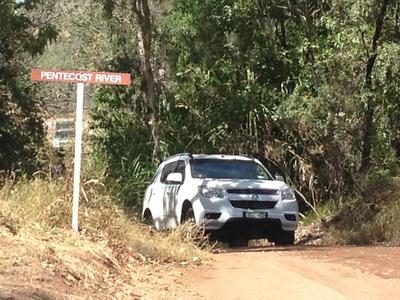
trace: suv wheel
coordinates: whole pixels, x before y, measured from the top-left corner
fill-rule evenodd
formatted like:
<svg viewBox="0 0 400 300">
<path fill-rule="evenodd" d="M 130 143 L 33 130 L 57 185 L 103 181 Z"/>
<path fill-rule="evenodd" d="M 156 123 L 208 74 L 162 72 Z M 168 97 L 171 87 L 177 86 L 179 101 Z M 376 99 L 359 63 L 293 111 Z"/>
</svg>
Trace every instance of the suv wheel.
<svg viewBox="0 0 400 300">
<path fill-rule="evenodd" d="M 149 225 L 147 226 L 152 226 L 153 228 L 154 224 L 154 223 L 151 212 L 150 211 L 146 211 L 146 213 L 144 215 L 143 220 L 144 224 Z"/>
<path fill-rule="evenodd" d="M 246 237 L 236 237 L 238 236 L 234 237 L 230 240 L 228 241 L 228 245 L 230 248 L 237 247 L 248 247 L 249 241 L 250 240 Z"/>
<path fill-rule="evenodd" d="M 231 233 L 230 236 L 228 240 L 228 244 L 229 248 L 240 247 L 248 247 L 249 245 L 249 239 L 246 233 L 246 232 L 241 231 L 237 231 L 239 232 Z"/>
<path fill-rule="evenodd" d="M 194 212 L 192 207 L 191 207 L 187 209 L 185 216 L 185 222 L 195 223 L 195 217 Z"/>
<path fill-rule="evenodd" d="M 296 232 L 292 231 L 279 230 L 276 234 L 275 239 L 274 237 L 274 242 L 276 246 L 283 246 L 290 245 L 294 245 L 295 237 L 295 233 Z"/>
</svg>

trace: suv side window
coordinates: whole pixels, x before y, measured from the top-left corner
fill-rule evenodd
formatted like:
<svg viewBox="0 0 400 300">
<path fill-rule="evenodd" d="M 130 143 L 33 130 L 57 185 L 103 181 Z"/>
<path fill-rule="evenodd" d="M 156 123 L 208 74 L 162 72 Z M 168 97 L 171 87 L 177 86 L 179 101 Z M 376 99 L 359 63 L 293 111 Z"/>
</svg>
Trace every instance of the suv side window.
<svg viewBox="0 0 400 300">
<path fill-rule="evenodd" d="M 185 179 L 185 163 L 183 160 L 179 160 L 168 164 L 164 167 L 160 180 L 162 183 L 166 183 L 166 179 L 169 174 L 172 173 L 180 173 L 182 174 L 183 182 Z"/>
<path fill-rule="evenodd" d="M 167 182 L 166 181 L 166 179 L 169 174 L 174 172 L 177 166 L 177 161 L 176 161 L 166 164 L 162 172 L 162 174 L 160 180 L 163 183 Z"/>
</svg>

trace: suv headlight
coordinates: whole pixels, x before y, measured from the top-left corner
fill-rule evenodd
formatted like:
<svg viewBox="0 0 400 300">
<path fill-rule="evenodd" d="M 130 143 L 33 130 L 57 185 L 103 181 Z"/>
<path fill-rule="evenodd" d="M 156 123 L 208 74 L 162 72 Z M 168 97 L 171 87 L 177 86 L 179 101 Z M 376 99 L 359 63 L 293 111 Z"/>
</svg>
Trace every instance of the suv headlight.
<svg viewBox="0 0 400 300">
<path fill-rule="evenodd" d="M 291 188 L 286 188 L 281 191 L 282 200 L 296 200 L 295 193 L 293 189 Z"/>
<path fill-rule="evenodd" d="M 214 198 L 212 197 L 218 198 L 222 198 L 224 197 L 224 193 L 222 189 L 217 188 L 203 187 L 199 187 L 199 191 L 202 196 L 206 198 Z"/>
</svg>

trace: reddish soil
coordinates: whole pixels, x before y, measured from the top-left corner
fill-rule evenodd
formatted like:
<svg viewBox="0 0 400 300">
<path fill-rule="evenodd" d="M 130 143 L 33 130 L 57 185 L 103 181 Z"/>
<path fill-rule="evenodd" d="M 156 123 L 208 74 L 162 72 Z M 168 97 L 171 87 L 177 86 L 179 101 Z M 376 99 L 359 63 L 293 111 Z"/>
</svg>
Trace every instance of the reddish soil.
<svg viewBox="0 0 400 300">
<path fill-rule="evenodd" d="M 182 283 L 186 289 L 193 292 L 182 296 L 182 299 L 332 299 L 400 299 L 397 292 L 400 288 L 400 248 L 392 247 L 318 247 L 300 246 L 291 248 L 277 247 L 241 249 L 234 251 L 224 251 L 214 255 L 214 261 L 200 270 L 195 269 L 185 275 L 186 280 Z"/>
<path fill-rule="evenodd" d="M 224 250 L 214 254 L 211 261 L 200 267 L 192 267 L 169 264 L 140 263 L 136 260 L 131 261 L 132 265 L 128 273 L 121 272 L 109 262 L 107 253 L 82 248 L 80 244 L 75 246 L 45 239 L 39 239 L 28 236 L 17 236 L 5 230 L 0 230 L 0 299 L 236 299 L 400 299 L 397 292 L 400 288 L 400 248 L 394 247 L 317 247 L 307 246 L 285 247 L 256 247 L 244 249 Z M 69 263 L 74 263 L 73 259 L 79 259 L 73 269 Z M 92 266 L 92 271 L 87 270 Z"/>
<path fill-rule="evenodd" d="M 46 238 L 40 239 L 36 236 L 27 236 L 15 235 L 0 227 L 0 299 L 17 300 L 34 299 L 38 300 L 57 299 L 175 299 L 183 290 L 174 283 L 176 278 L 182 277 L 184 268 L 182 265 L 169 263 L 141 262 L 134 257 L 126 261 L 131 265 L 128 272 L 120 270 L 108 260 L 111 256 L 104 252 L 89 248 L 83 249 L 80 244 L 75 245 L 61 241 L 54 241 Z"/>
</svg>

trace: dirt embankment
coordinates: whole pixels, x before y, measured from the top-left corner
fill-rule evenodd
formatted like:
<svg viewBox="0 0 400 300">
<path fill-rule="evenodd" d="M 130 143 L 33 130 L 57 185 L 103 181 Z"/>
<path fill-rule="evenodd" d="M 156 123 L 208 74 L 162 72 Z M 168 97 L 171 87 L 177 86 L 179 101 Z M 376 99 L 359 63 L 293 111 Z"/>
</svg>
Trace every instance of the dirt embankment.
<svg viewBox="0 0 400 300">
<path fill-rule="evenodd" d="M 0 226 L 0 299 L 14 300 L 38 299 L 174 299 L 183 290 L 175 288 L 175 279 L 183 277 L 184 263 L 166 263 L 151 261 L 136 253 L 117 253 L 112 249 L 100 243 L 96 244 L 78 236 L 40 236 L 15 234 Z M 124 255 L 127 257 L 120 257 L 116 260 L 117 255 Z"/>
</svg>

